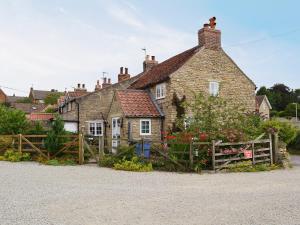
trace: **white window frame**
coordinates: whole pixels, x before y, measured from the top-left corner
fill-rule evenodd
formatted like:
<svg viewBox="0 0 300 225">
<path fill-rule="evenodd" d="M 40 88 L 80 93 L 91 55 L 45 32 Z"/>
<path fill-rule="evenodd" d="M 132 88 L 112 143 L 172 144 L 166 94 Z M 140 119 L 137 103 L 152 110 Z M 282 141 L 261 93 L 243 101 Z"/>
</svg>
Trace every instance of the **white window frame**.
<svg viewBox="0 0 300 225">
<path fill-rule="evenodd" d="M 220 85 L 218 81 L 210 81 L 209 84 L 209 94 L 210 96 L 217 97 L 219 95 Z"/>
<path fill-rule="evenodd" d="M 140 135 L 151 135 L 151 119 L 140 119 Z M 143 133 L 142 130 L 142 123 L 144 122 L 149 122 L 149 133 Z"/>
<path fill-rule="evenodd" d="M 88 125 L 88 134 L 92 136 L 103 136 L 103 121 L 101 120 L 97 120 L 93 121 L 87 121 Z M 101 129 L 101 133 L 99 134 L 97 134 L 97 126 L 98 124 L 102 124 L 100 125 Z M 91 128 L 91 124 L 95 125 L 94 126 L 94 133 L 91 133 L 90 126 Z"/>
<path fill-rule="evenodd" d="M 166 97 L 166 84 L 164 83 L 159 83 L 161 84 L 157 84 L 156 87 L 155 93 L 156 99 L 162 99 Z"/>
</svg>

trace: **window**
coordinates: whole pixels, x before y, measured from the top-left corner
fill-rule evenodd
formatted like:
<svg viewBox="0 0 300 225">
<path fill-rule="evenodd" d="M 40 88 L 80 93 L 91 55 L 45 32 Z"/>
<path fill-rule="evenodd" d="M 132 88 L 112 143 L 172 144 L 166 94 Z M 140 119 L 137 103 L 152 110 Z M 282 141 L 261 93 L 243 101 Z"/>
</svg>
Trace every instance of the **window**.
<svg viewBox="0 0 300 225">
<path fill-rule="evenodd" d="M 97 136 L 102 136 L 103 132 L 103 125 L 102 121 L 90 121 L 88 122 L 89 128 L 88 133 L 90 134 L 88 135 Z"/>
<path fill-rule="evenodd" d="M 161 84 L 156 85 L 156 99 L 158 99 L 165 98 L 166 94 L 166 87 L 165 83 L 161 83 Z"/>
<path fill-rule="evenodd" d="M 149 119 L 141 119 L 140 122 L 140 135 L 151 135 L 151 120 Z"/>
<path fill-rule="evenodd" d="M 219 83 L 215 81 L 211 81 L 213 82 L 209 82 L 209 92 L 210 96 L 216 96 L 214 97 L 218 96 L 219 92 Z"/>
</svg>

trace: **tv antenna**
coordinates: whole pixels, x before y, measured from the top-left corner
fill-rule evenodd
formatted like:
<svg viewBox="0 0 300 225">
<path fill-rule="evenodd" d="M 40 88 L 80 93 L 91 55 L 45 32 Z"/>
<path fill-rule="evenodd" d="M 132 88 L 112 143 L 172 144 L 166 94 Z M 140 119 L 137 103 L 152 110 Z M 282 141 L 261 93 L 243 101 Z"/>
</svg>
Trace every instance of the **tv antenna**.
<svg viewBox="0 0 300 225">
<path fill-rule="evenodd" d="M 145 47 L 140 50 L 144 51 L 146 57 L 147 53 L 146 47 Z"/>
</svg>

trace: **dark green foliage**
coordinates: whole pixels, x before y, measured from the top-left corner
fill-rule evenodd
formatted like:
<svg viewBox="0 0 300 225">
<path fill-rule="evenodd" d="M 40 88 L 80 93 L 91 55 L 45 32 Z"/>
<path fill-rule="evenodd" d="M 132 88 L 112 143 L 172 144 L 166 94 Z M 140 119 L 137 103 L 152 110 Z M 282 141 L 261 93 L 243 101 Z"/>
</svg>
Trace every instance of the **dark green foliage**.
<svg viewBox="0 0 300 225">
<path fill-rule="evenodd" d="M 40 121 L 34 121 L 36 122 L 32 122 L 26 132 L 26 134 L 35 135 L 33 134 L 38 135 L 42 135 L 46 133 L 46 132 Z"/>
<path fill-rule="evenodd" d="M 58 104 L 57 103 L 58 98 L 63 94 L 59 93 L 52 93 L 48 95 L 47 95 L 45 99 L 45 104 L 50 105 Z"/>
<path fill-rule="evenodd" d="M 64 124 L 62 120 L 59 116 L 56 116 L 52 124 L 51 125 L 51 130 L 49 131 L 45 140 L 45 145 L 48 151 L 52 153 L 54 153 L 58 151 L 62 148 L 64 143 L 66 142 L 66 138 L 61 136 L 66 134 L 64 127 Z"/>
<path fill-rule="evenodd" d="M 292 106 L 290 104 L 295 102 L 300 103 L 300 89 L 293 90 L 283 84 L 275 84 L 270 88 L 262 87 L 257 91 L 257 95 L 266 95 L 268 98 L 273 109 L 272 110 L 271 116 L 295 116 L 295 106 L 296 105 Z M 282 113 L 278 114 L 275 112 L 281 112 L 282 110 Z M 294 112 L 292 112 L 292 108 L 294 108 Z"/>
<path fill-rule="evenodd" d="M 276 120 L 267 120 L 269 121 L 265 121 L 262 125 L 262 128 L 265 132 L 269 133 L 268 132 L 274 133 L 272 132 L 278 132 L 279 140 L 280 140 L 287 144 L 291 143 L 295 138 L 297 134 L 297 129 L 289 123 L 287 122 L 283 122 Z"/>
<path fill-rule="evenodd" d="M 297 134 L 294 140 L 290 142 L 289 147 L 288 145 L 288 149 L 292 149 L 299 152 L 300 155 L 300 130 L 297 130 Z"/>
<path fill-rule="evenodd" d="M 24 133 L 24 132 L 28 126 L 28 122 L 26 118 L 25 113 L 19 110 L 14 109 L 5 107 L 6 106 L 0 106 L 0 134 L 15 134 Z"/>
</svg>

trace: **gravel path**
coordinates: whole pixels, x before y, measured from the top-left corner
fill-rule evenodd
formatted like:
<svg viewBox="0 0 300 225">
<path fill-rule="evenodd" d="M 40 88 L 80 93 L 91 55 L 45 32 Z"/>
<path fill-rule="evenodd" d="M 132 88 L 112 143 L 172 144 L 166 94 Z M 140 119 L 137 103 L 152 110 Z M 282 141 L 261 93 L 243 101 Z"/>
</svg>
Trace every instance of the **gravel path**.
<svg viewBox="0 0 300 225">
<path fill-rule="evenodd" d="M 91 225 L 95 224 L 106 225 L 114 224 L 119 225 L 147 224 L 156 225 L 211 224 L 215 225 L 230 224 L 260 224 L 264 225 L 279 224 L 300 224 L 300 164 L 289 170 L 281 170 L 269 172 L 252 173 L 206 174 L 202 175 L 155 172 L 149 173 L 138 173 L 124 172 L 90 166 L 80 166 L 54 167 L 41 165 L 33 163 L 18 163 L 0 162 L 0 225 L 7 225 L 41 225 L 48 224 L 63 225 L 67 224 L 78 225 Z M 300 162 L 300 157 L 294 157 L 295 162 Z"/>
</svg>

